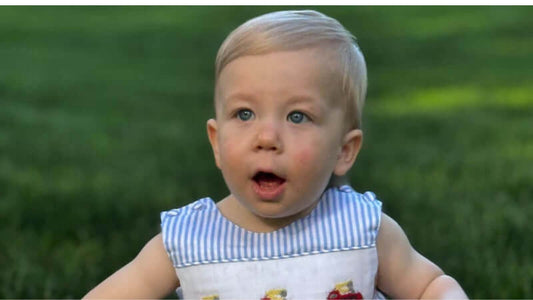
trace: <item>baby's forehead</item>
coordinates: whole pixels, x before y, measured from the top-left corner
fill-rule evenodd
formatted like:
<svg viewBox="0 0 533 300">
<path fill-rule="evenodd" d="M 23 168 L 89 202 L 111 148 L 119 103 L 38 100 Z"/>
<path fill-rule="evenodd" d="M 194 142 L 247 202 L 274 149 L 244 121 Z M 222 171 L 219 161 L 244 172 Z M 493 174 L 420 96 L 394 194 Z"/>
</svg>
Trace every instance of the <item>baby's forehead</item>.
<svg viewBox="0 0 533 300">
<path fill-rule="evenodd" d="M 338 94 L 342 92 L 345 70 L 341 67 L 342 63 L 337 52 L 328 47 L 320 47 L 314 46 L 299 49 L 270 51 L 266 53 L 247 55 L 236 57 L 223 68 L 218 75 L 215 82 L 215 88 L 218 94 L 221 89 L 225 90 L 240 80 L 245 82 L 249 77 L 264 76 L 264 83 L 268 84 L 272 77 L 276 78 L 282 76 L 285 81 L 282 85 L 285 84 L 297 83 L 303 80 L 310 80 L 314 83 L 313 88 L 317 88 L 327 94 L 331 94 L 337 100 Z M 230 80 L 224 74 L 231 73 Z"/>
</svg>

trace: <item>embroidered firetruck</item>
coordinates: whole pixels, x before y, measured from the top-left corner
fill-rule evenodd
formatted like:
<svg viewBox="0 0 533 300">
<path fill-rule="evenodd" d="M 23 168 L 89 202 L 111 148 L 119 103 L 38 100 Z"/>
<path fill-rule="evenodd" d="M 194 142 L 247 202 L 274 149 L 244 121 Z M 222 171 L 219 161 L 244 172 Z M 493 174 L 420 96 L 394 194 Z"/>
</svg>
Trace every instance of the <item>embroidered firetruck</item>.
<svg viewBox="0 0 533 300">
<path fill-rule="evenodd" d="M 362 295 L 360 292 L 356 292 L 353 287 L 353 283 L 350 279 L 349 281 L 347 281 L 336 284 L 334 290 L 331 291 L 328 295 L 327 299 L 363 299 Z"/>
</svg>

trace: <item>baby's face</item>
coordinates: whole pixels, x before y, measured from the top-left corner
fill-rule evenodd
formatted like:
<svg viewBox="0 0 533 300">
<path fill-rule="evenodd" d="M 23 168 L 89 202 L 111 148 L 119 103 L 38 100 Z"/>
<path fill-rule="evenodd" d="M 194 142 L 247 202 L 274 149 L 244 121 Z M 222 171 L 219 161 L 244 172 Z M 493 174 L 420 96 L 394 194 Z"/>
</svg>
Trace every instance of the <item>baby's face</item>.
<svg viewBox="0 0 533 300">
<path fill-rule="evenodd" d="M 344 169 L 338 167 L 340 154 L 343 150 L 344 126 L 344 113 L 341 103 L 332 87 L 338 85 L 331 75 L 329 60 L 323 50 L 313 48 L 294 51 L 275 52 L 267 54 L 241 57 L 233 61 L 224 68 L 220 75 L 216 90 L 216 120 L 208 120 L 208 133 L 215 155 L 217 165 L 221 170 L 231 194 L 244 206 L 256 216 L 263 218 L 282 218 L 306 213 L 313 208 L 334 172 L 338 175 L 344 175 Z"/>
</svg>

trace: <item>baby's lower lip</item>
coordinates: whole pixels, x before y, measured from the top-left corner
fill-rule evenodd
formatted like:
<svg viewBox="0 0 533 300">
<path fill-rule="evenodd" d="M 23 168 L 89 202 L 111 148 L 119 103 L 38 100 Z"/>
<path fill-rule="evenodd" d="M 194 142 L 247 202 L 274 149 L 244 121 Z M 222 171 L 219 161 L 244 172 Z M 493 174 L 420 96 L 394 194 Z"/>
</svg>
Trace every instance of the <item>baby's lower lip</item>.
<svg viewBox="0 0 533 300">
<path fill-rule="evenodd" d="M 285 180 L 281 181 L 253 181 L 252 188 L 259 198 L 265 200 L 273 200 L 280 196 L 283 192 L 285 188 Z"/>
</svg>

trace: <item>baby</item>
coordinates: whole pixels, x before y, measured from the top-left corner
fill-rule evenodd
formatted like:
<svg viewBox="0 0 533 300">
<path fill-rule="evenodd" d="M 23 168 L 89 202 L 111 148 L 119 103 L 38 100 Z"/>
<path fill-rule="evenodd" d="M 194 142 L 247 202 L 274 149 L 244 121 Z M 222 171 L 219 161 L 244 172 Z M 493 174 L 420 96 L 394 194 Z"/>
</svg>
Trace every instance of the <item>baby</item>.
<svg viewBox="0 0 533 300">
<path fill-rule="evenodd" d="M 136 258 L 88 293 L 87 298 L 162 298 L 179 287 L 179 293 L 186 299 L 346 299 L 379 298 L 385 295 L 395 298 L 467 298 L 460 285 L 437 266 L 414 250 L 399 225 L 381 211 L 381 202 L 370 192 L 359 194 L 346 184 L 345 175 L 354 164 L 362 143 L 361 118 L 366 90 L 366 68 L 363 56 L 349 32 L 336 20 L 314 11 L 283 11 L 268 14 L 249 20 L 231 33 L 220 47 L 216 60 L 215 107 L 216 117 L 207 121 L 207 132 L 217 166 L 221 171 L 230 193 L 227 197 L 215 203 L 211 198 L 203 198 L 181 208 L 163 212 L 161 216 L 162 232 L 149 241 Z"/>
</svg>

